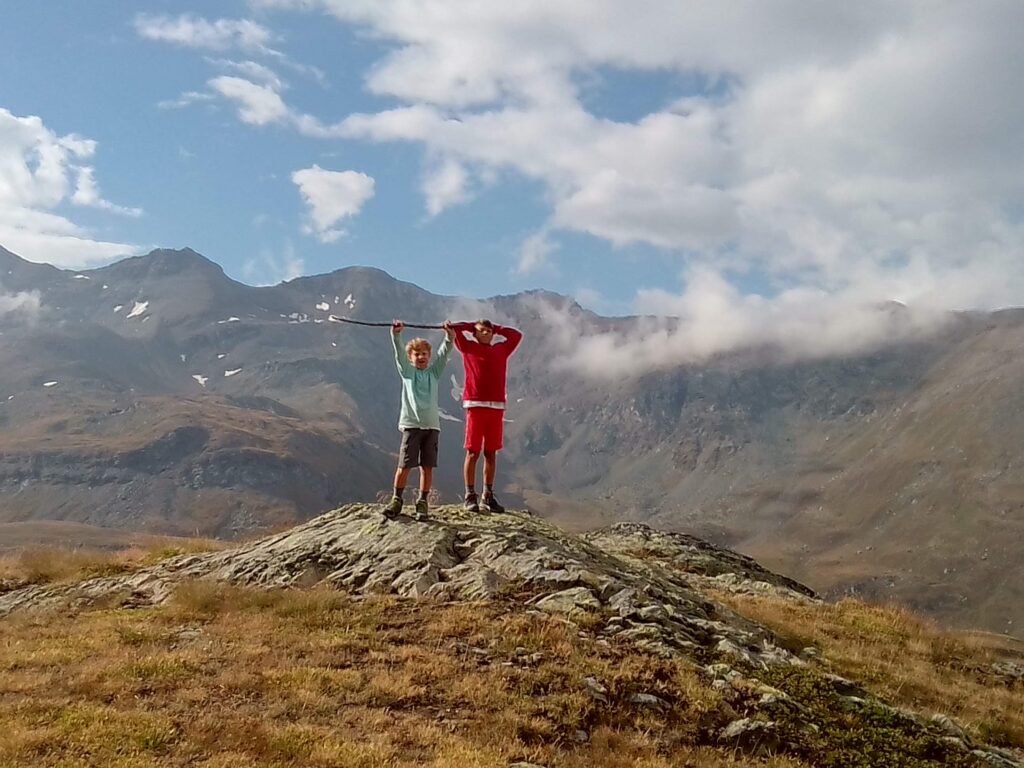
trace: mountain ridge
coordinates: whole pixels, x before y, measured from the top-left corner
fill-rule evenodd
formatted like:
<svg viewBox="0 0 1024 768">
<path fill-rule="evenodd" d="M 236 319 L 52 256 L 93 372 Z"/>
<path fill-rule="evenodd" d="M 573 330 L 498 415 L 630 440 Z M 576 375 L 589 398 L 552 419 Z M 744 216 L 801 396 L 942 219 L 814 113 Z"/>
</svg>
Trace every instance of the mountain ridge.
<svg viewBox="0 0 1024 768">
<path fill-rule="evenodd" d="M 1021 402 L 1024 372 L 1017 363 L 1024 334 L 1024 310 L 958 314 L 932 336 L 844 358 L 800 362 L 721 357 L 706 365 L 686 364 L 610 380 L 590 379 L 565 366 L 551 316 L 578 334 L 616 332 L 626 336 L 648 319 L 598 317 L 565 298 L 538 291 L 478 301 L 432 294 L 373 268 L 350 267 L 261 289 L 234 282 L 195 251 L 184 249 L 130 262 L 149 278 L 119 278 L 117 265 L 79 273 L 45 268 L 6 290 L 29 290 L 41 297 L 35 321 L 16 313 L 0 317 L 0 521 L 59 519 L 176 534 L 235 536 L 301 521 L 337 504 L 368 498 L 389 487 L 396 439 L 396 393 L 386 329 L 362 329 L 331 322 L 330 315 L 349 314 L 360 320 L 433 319 L 489 314 L 524 329 L 527 340 L 510 366 L 507 441 L 499 475 L 505 496 L 575 528 L 628 519 L 692 531 L 755 555 L 829 594 L 861 594 L 901 601 L 946 619 L 1010 632 L 1024 620 L 1017 585 L 1024 577 L 1008 543 L 1024 532 Z M 444 423 L 436 484 L 448 500 L 460 493 L 460 424 Z M 441 406 L 453 420 L 462 416 L 447 384 L 461 373 L 455 361 L 445 374 Z M 185 267 L 186 280 L 154 268 L 169 262 Z M 182 440 L 189 430 L 202 430 L 206 440 Z"/>
</svg>

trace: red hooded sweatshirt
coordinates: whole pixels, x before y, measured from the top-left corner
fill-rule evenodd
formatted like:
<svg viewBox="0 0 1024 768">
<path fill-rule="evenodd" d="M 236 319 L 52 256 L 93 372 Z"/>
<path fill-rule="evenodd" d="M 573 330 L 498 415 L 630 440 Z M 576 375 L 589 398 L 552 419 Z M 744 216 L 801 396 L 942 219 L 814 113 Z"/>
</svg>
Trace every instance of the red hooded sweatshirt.
<svg viewBox="0 0 1024 768">
<path fill-rule="evenodd" d="M 453 323 L 455 334 L 455 345 L 463 357 L 465 376 L 465 384 L 462 396 L 463 401 L 491 402 L 504 404 L 507 398 L 506 389 L 507 362 L 522 340 L 522 333 L 515 328 L 497 325 L 493 326 L 494 333 L 505 338 L 505 341 L 487 345 L 464 336 L 463 331 L 474 332 L 476 322 Z"/>
</svg>

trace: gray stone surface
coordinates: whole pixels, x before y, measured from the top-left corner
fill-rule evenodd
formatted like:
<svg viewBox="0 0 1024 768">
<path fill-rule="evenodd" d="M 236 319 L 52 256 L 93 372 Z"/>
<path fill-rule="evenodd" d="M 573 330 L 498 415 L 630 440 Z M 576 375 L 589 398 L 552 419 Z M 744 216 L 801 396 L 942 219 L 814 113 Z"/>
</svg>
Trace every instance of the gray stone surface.
<svg viewBox="0 0 1024 768">
<path fill-rule="evenodd" d="M 694 584 L 711 583 L 718 588 L 747 593 L 773 592 L 796 598 L 817 599 L 813 590 L 787 577 L 768 571 L 750 557 L 718 547 L 688 534 L 658 530 L 642 523 L 622 522 L 594 531 L 582 534 L 583 539 L 608 551 L 641 563 L 655 563 L 669 570 L 688 575 Z"/>
<path fill-rule="evenodd" d="M 720 731 L 718 738 L 719 743 L 738 749 L 746 753 L 756 755 L 770 754 L 778 751 L 780 744 L 777 726 L 773 721 L 761 721 L 748 718 L 744 718 L 734 721 Z"/>
<path fill-rule="evenodd" d="M 0 616 L 15 610 L 65 605 L 85 606 L 100 599 L 116 598 L 133 607 L 163 603 L 182 580 L 205 579 L 263 588 L 332 586 L 358 594 L 385 593 L 445 600 L 492 598 L 511 586 L 534 593 L 538 610 L 568 614 L 581 610 L 619 616 L 607 638 L 616 642 L 632 642 L 661 655 L 692 655 L 725 643 L 756 663 L 777 655 L 770 633 L 703 597 L 683 574 L 623 556 L 606 546 L 614 536 L 615 525 L 598 537 L 575 536 L 523 511 L 488 516 L 470 513 L 455 505 L 433 509 L 431 519 L 420 523 L 406 516 L 385 520 L 377 504 L 353 504 L 334 510 L 291 530 L 223 551 L 177 557 L 130 574 L 88 580 L 78 584 L 24 587 L 0 595 Z M 734 562 L 751 569 L 741 556 L 707 546 L 702 553 L 704 567 L 723 574 Z M 646 526 L 631 525 L 622 530 L 637 536 Z M 713 567 L 707 564 L 717 551 L 722 563 Z"/>
<path fill-rule="evenodd" d="M 816 600 L 810 589 L 765 570 L 747 558 L 680 534 L 665 534 L 638 524 L 621 524 L 577 537 L 523 511 L 479 516 L 450 505 L 433 509 L 431 520 L 385 519 L 378 504 L 354 504 L 334 510 L 291 530 L 223 551 L 176 557 L 129 574 L 59 585 L 15 587 L 0 595 L 0 618 L 14 611 L 86 607 L 98 601 L 134 608 L 166 602 L 180 582 L 202 579 L 267 589 L 330 586 L 357 594 L 384 593 L 441 600 L 474 600 L 524 594 L 526 612 L 539 616 L 555 614 L 596 644 L 624 647 L 688 661 L 720 695 L 733 722 L 718 732 L 718 742 L 755 755 L 779 750 L 780 732 L 773 720 L 804 713 L 801 704 L 758 679 L 760 672 L 778 665 L 806 666 L 808 662 L 778 646 L 772 633 L 710 599 L 704 588 L 720 589 L 725 578 L 740 589 L 769 590 L 792 600 Z M 1023 767 L 1011 753 L 966 741 L 963 730 L 949 718 L 915 716 L 880 703 L 855 682 L 821 672 L 852 711 L 872 707 L 961 744 L 990 765 Z M 494 659 L 488 650 L 469 646 L 463 650 L 482 664 L 529 665 L 542 662 L 545 655 L 517 647 L 510 658 Z M 651 692 L 633 691 L 627 699 L 635 707 L 665 712 L 671 705 Z M 579 684 L 595 700 L 606 703 L 613 699 L 606 684 L 588 677 Z"/>
</svg>

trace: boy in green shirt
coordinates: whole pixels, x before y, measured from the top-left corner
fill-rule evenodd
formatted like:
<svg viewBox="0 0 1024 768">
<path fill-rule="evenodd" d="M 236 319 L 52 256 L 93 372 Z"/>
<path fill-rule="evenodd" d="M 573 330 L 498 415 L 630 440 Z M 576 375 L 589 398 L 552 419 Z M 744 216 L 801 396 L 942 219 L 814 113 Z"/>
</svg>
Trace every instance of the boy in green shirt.
<svg viewBox="0 0 1024 768">
<path fill-rule="evenodd" d="M 395 474 L 393 497 L 384 510 L 385 517 L 392 518 L 399 516 L 404 503 L 403 496 L 407 479 L 413 467 L 420 466 L 419 497 L 415 504 L 415 519 L 426 520 L 428 509 L 427 497 L 431 488 L 433 469 L 437 466 L 438 441 L 440 426 L 438 403 L 438 381 L 450 357 L 453 346 L 454 331 L 449 322 L 442 324 L 446 333 L 434 362 L 430 362 L 432 348 L 428 341 L 421 338 L 413 339 L 402 349 L 399 339 L 404 327 L 403 321 L 395 320 L 390 327 L 396 366 L 402 380 L 401 409 L 399 422 L 402 438 L 397 469 Z"/>
</svg>

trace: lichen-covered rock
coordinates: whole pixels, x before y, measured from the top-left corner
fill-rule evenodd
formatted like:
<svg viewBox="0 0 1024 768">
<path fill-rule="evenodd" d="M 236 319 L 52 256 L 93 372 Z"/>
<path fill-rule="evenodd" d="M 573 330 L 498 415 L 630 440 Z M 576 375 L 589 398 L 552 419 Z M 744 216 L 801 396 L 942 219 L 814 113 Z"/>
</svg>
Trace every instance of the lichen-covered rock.
<svg viewBox="0 0 1024 768">
<path fill-rule="evenodd" d="M 992 663 L 992 671 L 1010 685 L 1017 684 L 1024 684 L 1024 664 L 1010 661 L 1003 661 Z"/>
<path fill-rule="evenodd" d="M 660 531 L 642 523 L 623 522 L 581 535 L 585 540 L 608 551 L 642 561 L 655 562 L 668 569 L 697 578 L 713 579 L 718 586 L 736 591 L 761 592 L 772 590 L 790 597 L 817 598 L 813 590 L 787 577 L 768 571 L 750 557 L 715 546 L 696 537 L 684 533 Z"/>
<path fill-rule="evenodd" d="M 602 607 L 601 603 L 589 588 L 583 587 L 575 587 L 550 594 L 536 603 L 539 609 L 549 613 L 564 613 L 569 614 L 579 611 L 598 610 Z"/>
<path fill-rule="evenodd" d="M 775 723 L 771 721 L 760 721 L 747 718 L 742 718 L 731 723 L 719 732 L 718 742 L 755 756 L 777 752 L 780 745 L 778 729 Z"/>
<path fill-rule="evenodd" d="M 646 693 L 637 693 L 629 696 L 629 702 L 641 707 L 658 711 L 666 711 L 669 707 L 669 703 L 655 695 Z"/>
</svg>

